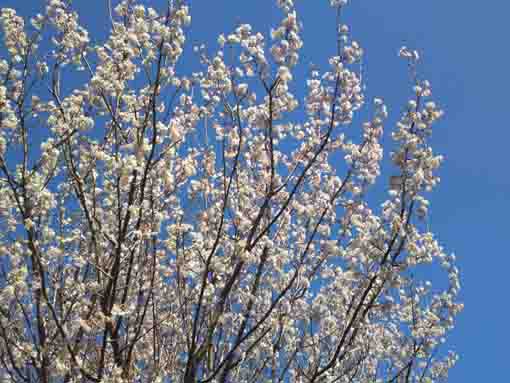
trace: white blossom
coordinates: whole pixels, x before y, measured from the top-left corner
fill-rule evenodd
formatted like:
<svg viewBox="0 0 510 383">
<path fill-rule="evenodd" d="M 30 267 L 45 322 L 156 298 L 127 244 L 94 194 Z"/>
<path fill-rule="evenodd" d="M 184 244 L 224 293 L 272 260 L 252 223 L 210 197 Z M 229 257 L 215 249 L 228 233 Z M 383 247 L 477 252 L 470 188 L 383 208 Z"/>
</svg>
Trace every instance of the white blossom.
<svg viewBox="0 0 510 383">
<path fill-rule="evenodd" d="M 125 382 L 207 381 L 376 382 L 399 381 L 399 374 L 408 367 L 409 382 L 445 379 L 458 358 L 447 351 L 446 338 L 463 306 L 459 301 L 460 277 L 456 259 L 428 228 L 431 203 L 427 193 L 437 187 L 443 156 L 435 153 L 430 144 L 431 134 L 444 113 L 432 96 L 431 83 L 416 76 L 417 51 L 403 47 L 399 55 L 408 60 L 413 73 L 412 96 L 402 109 L 389 107 L 379 96 L 365 106 L 365 83 L 359 66 L 365 52 L 342 19 L 331 42 L 336 54 L 311 67 L 309 76 L 303 80 L 299 63 L 307 61 L 298 3 L 291 0 L 275 0 L 281 17 L 275 26 L 258 31 L 255 25 L 241 23 L 189 50 L 190 1 L 172 0 L 159 10 L 135 0 L 114 1 L 105 22 L 110 29 L 107 37 L 90 36 L 70 1 L 50 0 L 27 26 L 12 8 L 0 10 L 3 49 L 0 54 L 0 374 L 14 381 Z M 381 178 L 385 133 L 394 140 L 390 157 L 394 168 Z M 389 192 L 381 206 L 372 203 L 370 188 L 379 181 Z M 414 272 L 426 264 L 442 271 L 431 281 Z M 404 111 L 392 132 L 384 126 L 391 110 Z M 338 13 L 349 1 L 330 0 L 331 11 Z M 190 64 L 194 56 L 201 68 Z"/>
</svg>

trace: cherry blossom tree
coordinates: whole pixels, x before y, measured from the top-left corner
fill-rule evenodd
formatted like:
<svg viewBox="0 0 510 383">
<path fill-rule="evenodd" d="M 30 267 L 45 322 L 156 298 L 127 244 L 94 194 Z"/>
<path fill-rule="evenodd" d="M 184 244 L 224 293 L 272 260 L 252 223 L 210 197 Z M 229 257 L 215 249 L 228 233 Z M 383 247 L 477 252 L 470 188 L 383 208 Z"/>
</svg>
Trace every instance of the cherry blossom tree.
<svg viewBox="0 0 510 383">
<path fill-rule="evenodd" d="M 412 72 L 412 95 L 392 133 L 392 173 L 380 178 L 383 127 L 388 111 L 382 99 L 366 100 L 358 64 L 364 52 L 351 35 L 341 13 L 348 0 L 330 0 L 331 11 L 337 13 L 338 35 L 331 38 L 336 53 L 325 68 L 314 67 L 305 80 L 294 78 L 303 45 L 299 17 L 292 0 L 276 0 L 282 20 L 266 35 L 243 23 L 236 26 L 211 45 L 200 46 L 193 52 L 200 69 L 193 73 L 180 64 L 192 18 L 186 0 L 170 0 L 164 9 L 147 8 L 134 0 L 108 1 L 110 32 L 105 41 L 92 40 L 69 1 L 49 0 L 42 11 L 27 22 L 12 9 L 1 9 L 0 110 L 0 373 L 3 382 L 444 382 L 457 357 L 442 346 L 462 306 L 458 301 L 459 279 L 454 256 L 446 253 L 427 227 L 428 193 L 439 181 L 437 171 L 443 159 L 429 145 L 432 127 L 444 112 L 431 100 L 431 85 L 416 74 L 417 52 L 403 47 L 400 53 Z M 366 191 L 377 181 L 387 186 L 387 193 L 369 206 Z M 296 85 L 306 83 L 306 96 L 295 96 Z M 367 103 L 370 117 L 363 123 L 358 115 Z"/>
</svg>

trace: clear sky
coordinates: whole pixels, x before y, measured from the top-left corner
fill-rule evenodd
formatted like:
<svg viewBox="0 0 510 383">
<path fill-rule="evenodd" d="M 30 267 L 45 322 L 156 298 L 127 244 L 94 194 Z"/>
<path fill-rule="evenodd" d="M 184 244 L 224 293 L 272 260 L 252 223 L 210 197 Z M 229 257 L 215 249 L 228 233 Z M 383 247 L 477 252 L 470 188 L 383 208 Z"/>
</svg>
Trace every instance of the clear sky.
<svg viewBox="0 0 510 383">
<path fill-rule="evenodd" d="M 431 199 L 431 227 L 447 250 L 457 254 L 463 287 L 462 298 L 466 306 L 448 343 L 460 354 L 460 361 L 450 376 L 450 382 L 507 382 L 509 306 L 507 279 L 510 264 L 508 224 L 510 213 L 509 151 L 510 129 L 507 119 L 510 84 L 510 49 L 508 45 L 510 4 L 507 0 L 468 1 L 464 0 L 352 0 L 345 14 L 345 22 L 351 25 L 354 38 L 365 48 L 365 67 L 369 96 L 382 96 L 389 105 L 390 117 L 386 132 L 392 127 L 410 93 L 406 67 L 396 55 L 400 47 L 406 45 L 422 52 L 421 74 L 432 82 L 435 98 L 446 111 L 444 119 L 436 125 L 433 140 L 435 150 L 445 155 L 446 161 L 441 169 L 442 183 Z M 231 31 L 236 22 L 250 23 L 258 30 L 267 34 L 270 20 L 278 20 L 279 13 L 273 5 L 275 0 L 192 0 L 192 28 L 189 36 L 193 42 L 208 42 L 219 33 Z M 334 15 L 328 6 L 329 0 L 295 0 L 304 25 L 305 61 L 319 64 L 325 69 L 328 56 L 334 53 Z M 73 0 L 91 34 L 107 31 L 105 0 Z M 44 0 L 0 0 L 0 7 L 11 7 L 26 15 L 43 6 Z M 146 0 L 142 2 L 157 7 L 163 0 Z"/>
</svg>

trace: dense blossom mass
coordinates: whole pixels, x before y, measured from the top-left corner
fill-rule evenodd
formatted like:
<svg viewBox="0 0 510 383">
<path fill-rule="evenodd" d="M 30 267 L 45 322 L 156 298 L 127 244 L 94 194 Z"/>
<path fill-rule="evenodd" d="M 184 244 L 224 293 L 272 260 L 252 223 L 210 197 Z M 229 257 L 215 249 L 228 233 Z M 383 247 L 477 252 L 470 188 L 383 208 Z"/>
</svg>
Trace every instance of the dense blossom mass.
<svg viewBox="0 0 510 383">
<path fill-rule="evenodd" d="M 306 96 L 296 95 L 296 65 L 302 65 L 302 26 L 293 0 L 276 0 L 283 17 L 267 34 L 241 23 L 212 43 L 194 48 L 197 72 L 182 64 L 191 12 L 184 0 L 169 1 L 164 9 L 155 10 L 133 0 L 108 2 L 110 33 L 104 42 L 91 37 L 68 1 L 49 0 L 42 12 L 27 22 L 12 9 L 1 9 L 0 90 L 0 377 L 5 382 L 444 382 L 457 357 L 442 346 L 462 305 L 458 302 L 459 278 L 454 256 L 445 252 L 428 228 L 428 192 L 438 184 L 437 170 L 443 159 L 428 146 L 432 128 L 443 112 L 431 99 L 431 85 L 416 75 L 417 52 L 404 47 L 399 54 L 411 67 L 413 93 L 392 133 L 391 174 L 381 179 L 383 125 L 389 113 L 382 99 L 366 101 L 359 63 L 364 53 L 340 15 L 348 0 L 329 1 L 338 23 L 332 46 L 336 52 L 325 69 L 314 65 L 306 80 Z M 377 180 L 388 186 L 382 200 L 369 207 L 366 192 Z M 373 116 L 363 123 L 358 112 L 370 103 Z"/>
</svg>

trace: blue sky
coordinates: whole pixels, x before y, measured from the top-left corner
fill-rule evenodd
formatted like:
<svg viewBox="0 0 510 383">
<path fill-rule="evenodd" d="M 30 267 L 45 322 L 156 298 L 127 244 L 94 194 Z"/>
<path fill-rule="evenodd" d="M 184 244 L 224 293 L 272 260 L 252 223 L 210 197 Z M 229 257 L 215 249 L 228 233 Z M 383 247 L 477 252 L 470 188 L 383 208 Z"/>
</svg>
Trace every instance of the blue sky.
<svg viewBox="0 0 510 383">
<path fill-rule="evenodd" d="M 446 161 L 441 169 L 442 183 L 432 196 L 431 227 L 447 250 L 456 253 L 461 271 L 462 293 L 465 308 L 449 341 L 462 358 L 451 374 L 450 383 L 505 381 L 506 345 L 510 340 L 506 327 L 510 310 L 507 305 L 507 274 L 510 267 L 508 229 L 510 186 L 508 164 L 510 130 L 507 125 L 510 55 L 508 46 L 510 2 L 502 0 L 480 2 L 457 0 L 440 1 L 394 0 L 353 0 L 345 14 L 345 21 L 351 25 L 353 36 L 366 49 L 365 66 L 369 96 L 382 96 L 389 105 L 390 117 L 387 131 L 396 120 L 410 93 L 406 67 L 396 55 L 401 45 L 405 45 L 422 51 L 421 75 L 431 81 L 435 98 L 446 111 L 445 117 L 436 127 L 433 138 L 434 150 L 445 155 Z M 259 30 L 267 34 L 270 20 L 278 20 L 280 14 L 273 5 L 274 0 L 223 0 L 205 1 L 192 0 L 193 21 L 190 38 L 194 42 L 207 41 L 221 32 L 229 32 L 236 22 L 250 23 Z M 327 4 L 329 0 L 295 0 L 304 23 L 305 61 L 325 66 L 328 56 L 334 54 L 334 16 Z M 104 0 L 73 0 L 90 32 L 106 30 Z M 43 7 L 43 0 L 1 0 L 0 7 L 13 7 L 25 15 Z M 161 4 L 161 0 L 145 0 L 144 4 Z"/>
</svg>

